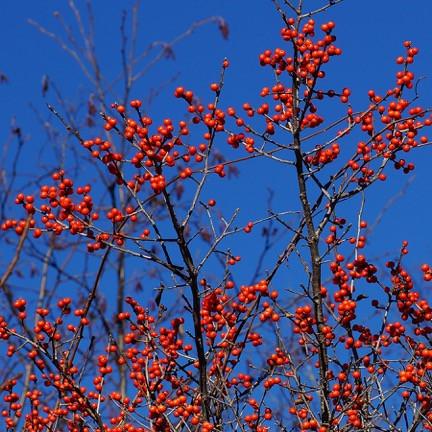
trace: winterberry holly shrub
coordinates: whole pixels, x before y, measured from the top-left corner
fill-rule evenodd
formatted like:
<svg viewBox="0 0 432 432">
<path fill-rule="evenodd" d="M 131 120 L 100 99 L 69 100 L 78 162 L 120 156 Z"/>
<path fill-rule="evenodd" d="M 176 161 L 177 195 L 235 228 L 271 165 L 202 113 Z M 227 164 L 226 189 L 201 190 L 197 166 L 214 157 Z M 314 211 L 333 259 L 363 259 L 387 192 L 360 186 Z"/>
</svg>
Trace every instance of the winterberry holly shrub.
<svg viewBox="0 0 432 432">
<path fill-rule="evenodd" d="M 1 355 L 9 376 L 1 386 L 2 430 L 130 432 L 165 431 L 409 431 L 432 430 L 432 308 L 404 264 L 409 242 L 401 240 L 400 253 L 384 264 L 368 251 L 368 224 L 362 217 L 362 208 L 353 216 L 346 203 L 392 185 L 393 176 L 408 175 L 415 169 L 410 154 L 429 144 L 428 129 L 432 122 L 430 109 L 419 105 L 413 64 L 420 52 L 411 41 L 401 42 L 396 77 L 389 76 L 387 91 L 369 90 L 361 107 L 352 105 L 349 77 L 340 76 L 340 88 L 326 88 L 326 68 L 344 54 L 338 45 L 336 22 L 324 20 L 321 13 L 338 3 L 333 1 L 314 11 L 306 1 L 295 6 L 285 0 L 286 9 L 276 8 L 281 17 L 280 45 L 258 53 L 258 66 L 269 72 L 258 93 L 263 103 L 231 106 L 223 85 L 229 78 L 230 60 L 224 59 L 207 94 L 197 96 L 192 89 L 177 86 L 168 104 L 182 104 L 184 116 L 157 120 L 143 110 L 141 98 L 113 104 L 102 115 L 97 136 L 85 136 L 54 106 L 49 107 L 58 122 L 65 125 L 83 158 L 90 158 L 101 174 L 110 179 L 109 193 L 120 197 L 115 205 L 104 205 L 99 183 L 81 183 L 67 167 L 55 170 L 34 195 L 22 190 L 15 198 L 16 216 L 2 221 L 2 230 L 15 232 L 19 238 L 15 254 L 0 282 L 5 298 L 0 319 Z M 17 297 L 8 281 L 32 237 L 48 243 L 51 257 L 63 238 L 74 238 L 76 243 L 85 245 L 84 254 L 95 257 L 86 296 L 52 294 L 46 302 L 43 294 Z M 239 175 L 249 177 L 260 163 L 266 166 L 270 188 L 273 170 L 286 170 L 293 207 L 269 212 L 268 203 L 256 201 L 262 217 L 242 223 L 238 210 L 227 216 L 214 197 L 214 187 L 230 193 L 230 175 L 240 168 Z M 128 285 L 128 278 L 119 277 L 115 312 L 112 301 L 103 306 L 101 291 L 112 289 L 102 276 L 112 259 L 119 261 L 129 256 L 136 266 L 151 268 L 160 283 L 157 290 L 145 293 Z M 254 262 L 262 250 L 256 247 L 239 257 L 234 250 L 246 237 L 255 236 L 257 244 L 264 239 L 265 268 L 246 279 L 235 271 L 240 262 Z M 280 277 L 294 263 L 297 268 L 295 287 L 287 290 Z M 424 263 L 417 271 L 427 281 L 432 280 L 432 268 Z M 77 270 L 57 269 L 61 279 Z M 283 241 L 274 242 L 276 225 Z"/>
</svg>

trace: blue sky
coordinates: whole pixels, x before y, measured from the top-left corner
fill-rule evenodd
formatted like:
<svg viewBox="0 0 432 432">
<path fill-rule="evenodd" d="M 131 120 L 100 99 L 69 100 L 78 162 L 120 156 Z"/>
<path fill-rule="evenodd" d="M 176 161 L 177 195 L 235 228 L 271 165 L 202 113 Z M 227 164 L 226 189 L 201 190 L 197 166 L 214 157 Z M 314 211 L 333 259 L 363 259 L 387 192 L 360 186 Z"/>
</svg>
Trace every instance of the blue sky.
<svg viewBox="0 0 432 432">
<path fill-rule="evenodd" d="M 221 61 L 227 56 L 231 63 L 226 75 L 222 106 L 239 106 L 246 101 L 256 105 L 262 87 L 272 83 L 272 73 L 258 66 L 258 56 L 263 50 L 284 45 L 279 36 L 281 21 L 270 0 L 168 1 L 163 2 L 143 1 L 139 16 L 140 30 L 137 44 L 142 50 L 155 40 L 171 40 L 195 23 L 210 16 L 222 16 L 229 26 L 229 39 L 224 41 L 215 23 L 201 27 L 174 48 L 174 58 L 161 61 L 135 85 L 131 98 L 144 98 L 157 89 L 158 95 L 146 107 L 157 120 L 167 116 L 179 119 L 183 116 L 184 105 L 172 97 L 173 90 L 178 84 L 191 89 L 204 100 L 210 99 L 209 84 L 218 80 Z M 43 170 L 55 167 L 60 149 L 54 149 L 42 129 L 44 121 L 51 121 L 60 132 L 62 127 L 47 111 L 46 102 L 59 106 L 52 87 L 44 98 L 41 91 L 42 76 L 47 75 L 68 103 L 85 110 L 91 87 L 74 61 L 51 40 L 29 25 L 28 19 L 35 20 L 50 31 L 62 32 L 52 13 L 58 8 L 67 25 L 75 25 L 66 2 L 40 0 L 17 2 L 3 2 L 0 17 L 0 69 L 10 80 L 0 86 L 0 143 L 7 142 L 12 117 L 26 136 L 25 153 L 19 164 L 17 186 L 26 183 Z M 346 0 L 319 18 L 336 22 L 337 44 L 345 53 L 329 65 L 326 83 L 337 88 L 351 87 L 353 109 L 362 109 L 368 105 L 367 91 L 372 88 L 382 93 L 393 85 L 396 69 L 395 58 L 403 53 L 402 42 L 409 39 L 421 50 L 414 67 L 417 77 L 424 77 L 419 86 L 422 102 L 427 106 L 432 106 L 432 34 L 430 30 L 432 3 L 428 0 L 382 0 Z M 373 185 L 366 203 L 365 218 L 373 225 L 388 203 L 392 203 L 370 236 L 367 253 L 381 261 L 397 256 L 402 240 L 410 240 L 410 252 L 407 261 L 417 280 L 421 282 L 420 263 L 432 262 L 431 197 L 431 149 L 426 148 L 408 156 L 417 166 L 412 177 L 390 171 L 389 183 Z M 264 203 L 269 185 L 275 190 L 274 210 L 298 210 L 297 187 L 282 167 L 268 169 L 268 162 L 256 161 L 246 168 L 240 167 L 240 176 L 222 187 L 212 179 L 208 197 L 216 198 L 221 211 L 228 216 L 237 206 L 242 209 L 239 218 L 239 225 L 266 215 Z M 103 75 L 111 80 L 121 72 L 119 27 L 122 9 L 131 7 L 133 1 L 95 0 L 96 44 Z M 250 267 L 255 265 L 259 251 L 253 236 L 237 241 L 235 253 L 251 255 L 251 261 L 242 261 L 238 271 L 243 283 L 250 283 Z M 343 208 L 347 215 L 355 215 L 360 204 L 358 198 Z M 9 148 L 2 160 L 9 170 L 13 155 Z M 121 91 L 121 86 L 115 86 L 112 93 L 113 102 Z M 97 173 L 80 173 L 93 182 Z M 354 136 L 343 145 L 357 145 Z M 84 10 L 84 1 L 77 0 L 80 10 Z M 65 145 L 74 146 L 73 140 L 68 139 Z M 28 193 L 35 192 L 35 187 L 29 186 Z M 287 282 L 282 280 L 279 288 L 283 289 Z M 315 5 L 323 1 L 309 0 Z M 325 111 L 332 118 L 330 108 Z"/>
</svg>

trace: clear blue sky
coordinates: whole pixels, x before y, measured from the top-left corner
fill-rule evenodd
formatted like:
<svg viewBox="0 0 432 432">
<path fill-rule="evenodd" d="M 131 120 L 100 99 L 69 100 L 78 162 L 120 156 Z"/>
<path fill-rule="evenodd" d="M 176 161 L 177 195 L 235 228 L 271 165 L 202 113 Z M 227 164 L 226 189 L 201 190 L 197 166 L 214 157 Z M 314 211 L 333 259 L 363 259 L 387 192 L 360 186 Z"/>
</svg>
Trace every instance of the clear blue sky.
<svg viewBox="0 0 432 432">
<path fill-rule="evenodd" d="M 143 49 L 154 40 L 170 40 L 188 28 L 192 23 L 210 16 L 221 16 L 226 20 L 230 31 L 228 40 L 223 40 L 216 25 L 207 25 L 174 48 L 175 60 L 163 60 L 136 85 L 131 98 L 145 98 L 162 84 L 160 93 L 150 106 L 151 114 L 157 118 L 168 116 L 180 119 L 184 105 L 171 96 L 176 84 L 193 89 L 198 96 L 209 97 L 208 83 L 218 81 L 221 60 L 227 56 L 232 64 L 226 75 L 226 84 L 222 105 L 240 106 L 244 102 L 258 103 L 260 88 L 272 83 L 271 72 L 258 66 L 258 56 L 263 50 L 284 45 L 279 37 L 281 21 L 270 0 L 250 0 L 170 1 L 144 1 L 139 14 L 140 26 L 138 45 Z M 16 2 L 3 1 L 0 16 L 0 70 L 10 81 L 0 85 L 0 144 L 8 139 L 11 120 L 14 116 L 26 137 L 25 154 L 18 168 L 23 175 L 18 178 L 17 185 L 25 183 L 43 168 L 56 166 L 56 157 L 38 118 L 49 119 L 46 102 L 57 104 L 51 88 L 45 99 L 41 91 L 41 79 L 46 74 L 70 103 L 85 109 L 89 88 L 88 83 L 76 64 L 52 41 L 29 25 L 28 18 L 33 19 L 51 31 L 58 33 L 60 29 L 52 13 L 58 9 L 68 26 L 74 24 L 66 1 L 44 0 Z M 430 0 L 346 0 L 321 17 L 336 21 L 337 43 L 345 53 L 328 66 L 328 87 L 351 87 L 353 109 L 362 109 L 368 105 L 367 92 L 371 87 L 382 93 L 393 84 L 396 67 L 394 59 L 403 53 L 402 42 L 410 39 L 420 50 L 414 69 L 418 77 L 426 77 L 420 84 L 421 102 L 432 107 L 432 34 L 431 30 L 432 4 Z M 371 235 L 367 253 L 381 260 L 396 257 L 402 240 L 410 240 L 409 265 L 417 280 L 421 281 L 419 267 L 422 262 L 432 263 L 431 196 L 431 149 L 427 148 L 409 156 L 416 165 L 414 176 L 402 199 L 395 199 L 407 183 L 408 177 L 396 172 L 386 185 L 374 185 L 366 204 L 365 217 L 372 225 L 389 200 L 395 200 Z M 128 9 L 133 2 L 129 0 L 94 0 L 97 51 L 104 75 L 114 79 L 121 71 L 119 26 L 122 8 Z M 225 187 L 212 193 L 227 216 L 236 206 L 242 208 L 238 224 L 266 215 L 265 208 L 252 201 L 265 202 L 268 177 L 266 173 L 241 168 L 240 178 L 231 181 L 229 193 Z M 271 171 L 271 185 L 276 193 L 275 210 L 298 209 L 297 187 L 288 181 L 284 169 L 280 167 Z M 237 242 L 239 254 L 251 252 L 256 261 L 254 237 Z M 251 263 L 247 261 L 240 266 L 241 283 L 249 283 Z M 2 158 L 8 170 L 14 153 L 9 152 Z M 359 205 L 358 199 L 346 212 L 354 215 Z M 323 4 L 322 0 L 308 0 L 304 3 Z M 85 1 L 76 0 L 80 8 L 84 9 Z M 112 99 L 120 91 L 114 88 Z M 353 136 L 352 146 L 357 145 Z"/>
</svg>

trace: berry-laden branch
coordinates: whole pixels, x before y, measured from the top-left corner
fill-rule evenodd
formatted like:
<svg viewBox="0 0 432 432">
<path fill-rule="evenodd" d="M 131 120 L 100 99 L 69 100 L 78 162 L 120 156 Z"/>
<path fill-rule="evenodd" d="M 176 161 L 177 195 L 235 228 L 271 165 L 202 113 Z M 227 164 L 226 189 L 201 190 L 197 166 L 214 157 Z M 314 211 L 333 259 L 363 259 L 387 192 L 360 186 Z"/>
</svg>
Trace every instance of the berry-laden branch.
<svg viewBox="0 0 432 432">
<path fill-rule="evenodd" d="M 321 257 L 318 245 L 319 238 L 316 236 L 316 232 L 313 220 L 313 214 L 309 202 L 306 185 L 304 177 L 303 163 L 303 159 L 301 155 L 300 133 L 297 127 L 294 133 L 294 139 L 296 162 L 296 169 L 299 191 L 299 195 L 303 210 L 305 223 L 308 233 L 308 242 L 310 253 L 310 258 L 312 265 L 311 283 L 314 308 L 317 324 L 317 328 L 319 356 L 320 382 L 319 386 L 321 394 L 321 412 L 323 424 L 328 424 L 330 417 L 328 397 L 329 392 L 327 383 L 328 361 L 327 349 L 325 345 L 325 340 L 322 328 L 325 324 L 321 291 Z"/>
<path fill-rule="evenodd" d="M 201 325 L 201 301 L 198 282 L 198 273 L 193 261 L 192 256 L 184 235 L 184 228 L 179 222 L 168 192 L 164 190 L 163 194 L 165 202 L 171 217 L 171 221 L 177 235 L 177 243 L 188 273 L 188 277 L 186 281 L 191 290 L 192 296 L 192 310 L 194 330 L 194 336 L 198 360 L 200 395 L 202 406 L 204 419 L 208 421 L 210 414 L 210 409 L 208 395 L 207 361 L 205 353 L 204 342 Z"/>
</svg>

